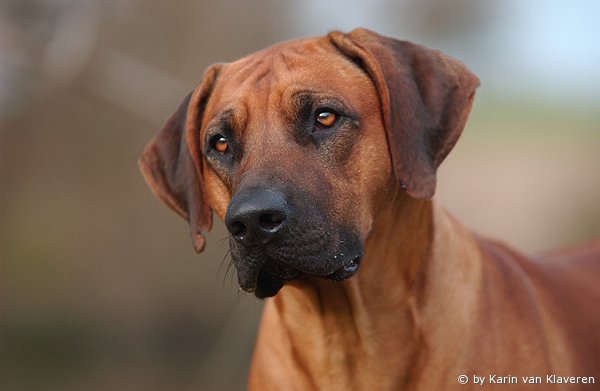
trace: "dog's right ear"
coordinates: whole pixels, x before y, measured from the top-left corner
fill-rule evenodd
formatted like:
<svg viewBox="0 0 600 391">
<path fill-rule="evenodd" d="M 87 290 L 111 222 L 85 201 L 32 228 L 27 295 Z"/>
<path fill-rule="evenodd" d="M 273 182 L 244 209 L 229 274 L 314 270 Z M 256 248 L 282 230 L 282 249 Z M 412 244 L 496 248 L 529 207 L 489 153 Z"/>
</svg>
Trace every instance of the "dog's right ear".
<svg viewBox="0 0 600 391">
<path fill-rule="evenodd" d="M 169 118 L 155 137 L 148 143 L 138 161 L 139 166 L 144 178 L 154 194 L 173 210 L 184 218 L 189 221 L 194 249 L 199 253 L 203 250 L 205 243 L 204 234 L 209 231 L 212 225 L 212 210 L 205 197 L 205 186 L 202 173 L 202 159 L 199 146 L 199 133 L 203 112 L 212 90 L 220 69 L 220 65 L 213 65 L 206 72 L 202 81 L 194 91 L 185 97 L 177 109 Z"/>
</svg>

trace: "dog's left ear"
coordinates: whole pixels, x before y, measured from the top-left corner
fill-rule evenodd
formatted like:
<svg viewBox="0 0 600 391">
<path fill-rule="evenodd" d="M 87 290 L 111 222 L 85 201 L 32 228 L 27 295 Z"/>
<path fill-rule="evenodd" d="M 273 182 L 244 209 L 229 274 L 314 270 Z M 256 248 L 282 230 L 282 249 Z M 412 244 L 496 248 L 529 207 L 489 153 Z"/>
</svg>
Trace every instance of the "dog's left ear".
<svg viewBox="0 0 600 391">
<path fill-rule="evenodd" d="M 361 66 L 373 80 L 379 95 L 394 172 L 402 187 L 413 197 L 424 199 L 432 197 L 435 191 L 437 167 L 451 150 L 461 134 L 473 101 L 475 90 L 479 84 L 479 79 L 460 62 L 441 53 L 412 43 L 382 36 L 366 29 L 357 29 L 347 34 L 333 32 L 328 35 L 331 41 L 342 53 Z"/>
<path fill-rule="evenodd" d="M 202 81 L 194 91 L 185 97 L 177 109 L 169 118 L 155 137 L 148 143 L 138 161 L 141 172 L 153 193 L 173 210 L 184 218 L 189 221 L 194 248 L 197 252 L 201 252 L 205 246 L 204 234 L 209 231 L 212 225 L 212 209 L 206 200 L 202 170 L 202 158 L 200 154 L 199 139 L 200 126 L 203 112 L 218 74 L 219 66 L 214 64 L 206 72 Z"/>
</svg>

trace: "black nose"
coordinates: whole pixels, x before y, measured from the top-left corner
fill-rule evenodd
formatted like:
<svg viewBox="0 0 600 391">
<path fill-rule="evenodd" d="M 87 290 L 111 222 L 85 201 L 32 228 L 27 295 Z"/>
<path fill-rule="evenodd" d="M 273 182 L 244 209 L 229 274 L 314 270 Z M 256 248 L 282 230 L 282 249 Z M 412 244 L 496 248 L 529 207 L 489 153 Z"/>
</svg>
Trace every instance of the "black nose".
<svg viewBox="0 0 600 391">
<path fill-rule="evenodd" d="M 234 239 L 246 246 L 254 246 L 267 244 L 275 238 L 285 225 L 288 214 L 288 205 L 282 193 L 278 191 L 270 189 L 260 189 L 239 194 L 234 196 L 228 207 L 225 219 L 225 223 L 229 231 Z"/>
</svg>

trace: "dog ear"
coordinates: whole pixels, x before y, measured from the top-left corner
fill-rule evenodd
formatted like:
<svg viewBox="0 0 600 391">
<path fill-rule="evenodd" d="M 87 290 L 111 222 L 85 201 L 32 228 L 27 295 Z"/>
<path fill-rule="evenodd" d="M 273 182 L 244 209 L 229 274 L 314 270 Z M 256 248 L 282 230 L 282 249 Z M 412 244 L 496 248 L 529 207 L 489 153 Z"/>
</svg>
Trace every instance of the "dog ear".
<svg viewBox="0 0 600 391">
<path fill-rule="evenodd" d="M 338 50 L 360 65 L 371 77 L 379 94 L 394 173 L 402 188 L 414 197 L 424 199 L 432 197 L 435 191 L 436 175 L 437 168 L 455 144 L 463 130 L 479 81 L 462 63 L 439 52 L 419 45 L 382 36 L 366 29 L 357 29 L 347 34 L 332 32 L 329 37 Z"/>
<path fill-rule="evenodd" d="M 148 144 L 143 151 L 138 161 L 139 167 L 147 183 L 155 195 L 181 216 L 189 221 L 194 249 L 199 253 L 203 250 L 205 243 L 203 234 L 209 231 L 212 225 L 212 210 L 206 201 L 202 169 L 202 161 L 199 144 L 199 133 L 202 115 L 218 73 L 219 65 L 214 65 L 207 70 L 202 81 L 194 91 L 185 97 L 177 109 L 169 118 L 158 133 Z"/>
</svg>

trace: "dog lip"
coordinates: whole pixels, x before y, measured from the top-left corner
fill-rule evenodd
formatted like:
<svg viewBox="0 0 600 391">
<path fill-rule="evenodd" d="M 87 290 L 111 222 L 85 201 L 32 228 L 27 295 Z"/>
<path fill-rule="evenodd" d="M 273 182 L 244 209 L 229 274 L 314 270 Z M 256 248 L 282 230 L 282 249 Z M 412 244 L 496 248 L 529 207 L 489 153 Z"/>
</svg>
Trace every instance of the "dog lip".
<svg viewBox="0 0 600 391">
<path fill-rule="evenodd" d="M 238 273 L 238 283 L 241 289 L 245 291 L 250 293 L 255 291 L 257 286 L 260 275 L 266 261 L 258 258 L 250 262 L 238 263 L 234 255 L 233 259 Z"/>
<path fill-rule="evenodd" d="M 256 297 L 261 298 L 270 297 L 276 295 L 286 282 L 304 276 L 302 275 L 320 277 L 334 281 L 343 281 L 353 276 L 357 271 L 360 265 L 362 258 L 362 254 L 360 251 L 349 256 L 343 253 L 339 253 L 333 257 L 338 263 L 337 269 L 327 271 L 325 270 L 306 270 L 296 265 L 286 264 L 286 262 L 268 257 L 258 260 L 243 268 L 241 274 L 238 269 L 238 281 L 241 289 L 249 293 L 253 293 Z"/>
<path fill-rule="evenodd" d="M 251 275 L 245 276 L 241 276 L 238 272 L 238 283 L 241 289 L 247 292 L 254 292 L 256 288 L 260 273 L 260 272 L 259 268 L 257 270 L 251 273 Z"/>
<path fill-rule="evenodd" d="M 286 281 L 292 280 L 306 274 L 294 269 L 294 273 L 287 269 L 281 273 L 277 273 L 277 267 L 275 267 L 272 271 L 270 265 L 264 265 L 259 271 L 256 281 L 253 288 L 246 291 L 251 292 L 258 298 L 263 298 L 275 296 L 283 286 Z M 321 277 L 336 281 L 343 281 L 353 276 L 359 268 L 362 257 L 361 255 L 356 255 L 345 262 L 343 266 L 334 272 Z M 276 277 L 272 272 L 279 274 Z"/>
<path fill-rule="evenodd" d="M 256 297 L 261 298 L 273 296 L 279 291 L 285 282 L 299 277 L 303 273 L 292 267 L 288 267 L 272 259 L 261 262 L 254 267 L 247 268 L 245 273 L 238 274 L 238 281 L 241 289 L 249 293 L 253 293 Z"/>
<path fill-rule="evenodd" d="M 254 291 L 254 295 L 258 298 L 262 298 L 271 297 L 277 294 L 284 284 L 284 280 L 280 278 L 276 277 L 272 275 L 267 271 L 263 269 L 259 273 L 259 274 Z"/>
<path fill-rule="evenodd" d="M 361 255 L 357 255 L 347 260 L 341 268 L 330 274 L 325 277 L 335 281 L 341 281 L 349 278 L 353 276 L 359 268 L 362 257 Z"/>
</svg>

